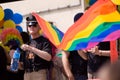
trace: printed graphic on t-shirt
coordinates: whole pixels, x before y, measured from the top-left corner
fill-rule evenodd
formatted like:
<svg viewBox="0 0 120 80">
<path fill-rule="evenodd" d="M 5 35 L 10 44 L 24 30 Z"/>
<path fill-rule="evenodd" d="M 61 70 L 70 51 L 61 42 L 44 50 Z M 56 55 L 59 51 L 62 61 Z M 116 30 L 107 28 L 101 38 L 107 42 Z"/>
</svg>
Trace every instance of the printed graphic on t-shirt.
<svg viewBox="0 0 120 80">
<path fill-rule="evenodd" d="M 27 58 L 30 59 L 34 59 L 34 53 L 29 51 L 26 53 L 28 53 Z M 37 43 L 36 41 L 32 40 L 30 44 L 29 45 L 33 47 L 36 47 Z"/>
</svg>

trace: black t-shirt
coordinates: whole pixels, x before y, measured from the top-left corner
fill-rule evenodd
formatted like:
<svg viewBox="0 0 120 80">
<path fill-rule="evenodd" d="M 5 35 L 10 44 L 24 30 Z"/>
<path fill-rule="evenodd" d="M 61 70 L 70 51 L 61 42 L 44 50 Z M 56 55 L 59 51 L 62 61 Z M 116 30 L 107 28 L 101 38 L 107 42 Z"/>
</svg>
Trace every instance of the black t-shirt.
<svg viewBox="0 0 120 80">
<path fill-rule="evenodd" d="M 87 77 L 87 60 L 85 60 L 82 58 L 80 56 L 77 51 L 70 51 L 69 61 L 71 65 L 71 69 L 73 74 L 75 74 L 86 75 Z"/>
<path fill-rule="evenodd" d="M 42 69 L 48 69 L 50 67 L 51 63 L 51 61 L 47 61 L 43 59 L 37 55 L 33 53 L 28 51 L 23 54 L 25 54 L 24 57 L 23 62 L 24 60 L 24 66 L 25 70 L 28 69 L 35 69 L 33 70 L 37 69 L 39 70 Z M 49 53 L 51 56 L 52 54 L 52 47 L 49 41 L 49 40 L 42 36 L 39 37 L 35 39 L 32 39 L 28 44 L 31 46 L 33 46 L 43 51 L 45 51 Z M 32 53 L 32 54 L 34 57 L 35 58 L 31 58 L 30 59 L 29 54 L 31 54 Z"/>
</svg>

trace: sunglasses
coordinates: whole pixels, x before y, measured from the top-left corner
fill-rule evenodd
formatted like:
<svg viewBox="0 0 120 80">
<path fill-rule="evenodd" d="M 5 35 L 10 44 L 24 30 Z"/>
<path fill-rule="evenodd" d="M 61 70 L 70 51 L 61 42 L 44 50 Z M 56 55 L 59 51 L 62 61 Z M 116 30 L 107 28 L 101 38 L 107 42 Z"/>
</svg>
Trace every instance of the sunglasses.
<svg viewBox="0 0 120 80">
<path fill-rule="evenodd" d="M 35 22 L 27 22 L 27 26 L 30 27 L 37 27 L 37 24 L 39 23 Z"/>
<path fill-rule="evenodd" d="M 29 25 L 27 26 L 31 28 L 32 27 L 37 27 L 37 23 L 36 25 Z"/>
</svg>

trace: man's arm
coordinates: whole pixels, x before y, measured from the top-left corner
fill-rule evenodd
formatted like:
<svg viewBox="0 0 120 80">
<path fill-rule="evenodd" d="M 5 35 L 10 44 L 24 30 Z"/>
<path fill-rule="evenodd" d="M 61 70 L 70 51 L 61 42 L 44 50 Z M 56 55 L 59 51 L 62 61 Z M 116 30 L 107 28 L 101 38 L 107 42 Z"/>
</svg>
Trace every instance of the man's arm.
<svg viewBox="0 0 120 80">
<path fill-rule="evenodd" d="M 110 50 L 100 50 L 99 51 L 98 46 L 94 46 L 96 47 L 90 49 L 90 50 L 87 51 L 90 52 L 96 55 L 103 56 L 110 56 Z"/>
<path fill-rule="evenodd" d="M 63 51 L 62 52 L 62 61 L 64 69 L 68 78 L 68 80 L 74 80 L 74 77 L 72 73 L 70 68 L 70 64 L 68 58 L 70 53 Z"/>
<path fill-rule="evenodd" d="M 40 50 L 34 47 L 30 46 L 26 44 L 24 44 L 21 46 L 21 50 L 22 48 L 25 52 L 27 50 L 33 52 L 34 53 L 43 59 L 48 60 L 46 61 L 50 61 L 52 58 L 52 57 L 48 52 Z"/>
</svg>

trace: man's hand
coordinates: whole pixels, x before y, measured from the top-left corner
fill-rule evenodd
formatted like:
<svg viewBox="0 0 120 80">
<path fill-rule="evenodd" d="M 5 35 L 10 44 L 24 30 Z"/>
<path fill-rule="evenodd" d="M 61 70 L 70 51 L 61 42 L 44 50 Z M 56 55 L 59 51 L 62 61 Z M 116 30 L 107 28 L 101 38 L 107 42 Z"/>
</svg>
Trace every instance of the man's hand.
<svg viewBox="0 0 120 80">
<path fill-rule="evenodd" d="M 30 46 L 26 44 L 23 44 L 21 47 L 21 49 L 25 50 L 23 51 L 30 50 Z"/>
<path fill-rule="evenodd" d="M 75 80 L 73 75 L 71 74 L 68 75 L 68 80 Z"/>
</svg>

